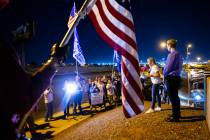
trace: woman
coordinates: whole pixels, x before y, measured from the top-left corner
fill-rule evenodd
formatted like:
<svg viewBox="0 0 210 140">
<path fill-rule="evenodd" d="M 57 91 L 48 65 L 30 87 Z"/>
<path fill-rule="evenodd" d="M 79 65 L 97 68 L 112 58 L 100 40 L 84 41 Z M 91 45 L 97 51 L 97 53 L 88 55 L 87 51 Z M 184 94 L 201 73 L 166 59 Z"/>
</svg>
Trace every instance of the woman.
<svg viewBox="0 0 210 140">
<path fill-rule="evenodd" d="M 110 81 L 112 80 L 108 80 L 106 87 L 107 91 L 107 94 L 110 105 L 113 105 L 111 104 L 115 103 L 115 95 L 112 82 Z"/>
<path fill-rule="evenodd" d="M 151 107 L 150 109 L 145 112 L 147 113 L 151 113 L 155 111 L 161 111 L 161 98 L 159 93 L 159 89 L 162 81 L 161 80 L 160 75 L 160 71 L 158 66 L 157 66 L 154 58 L 151 57 L 147 59 L 147 61 L 150 67 L 150 71 L 149 76 L 151 78 L 152 84 L 152 100 Z M 158 101 L 157 99 L 158 103 L 158 107 L 156 108 L 155 109 L 156 98 L 157 97 Z"/>
</svg>

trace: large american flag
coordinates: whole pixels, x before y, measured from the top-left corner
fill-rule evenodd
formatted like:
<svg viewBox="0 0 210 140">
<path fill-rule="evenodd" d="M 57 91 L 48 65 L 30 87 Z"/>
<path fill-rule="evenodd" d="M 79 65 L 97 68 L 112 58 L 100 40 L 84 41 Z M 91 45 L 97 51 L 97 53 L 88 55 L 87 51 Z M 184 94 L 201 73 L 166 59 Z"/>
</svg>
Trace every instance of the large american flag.
<svg viewBox="0 0 210 140">
<path fill-rule="evenodd" d="M 10 1 L 8 0 L 0 0 L 0 10 L 4 8 L 7 4 L 9 4 Z"/>
<path fill-rule="evenodd" d="M 96 4 L 93 7 L 89 14 L 90 17 L 96 29 L 99 34 L 105 41 L 122 55 L 122 63 L 121 67 L 122 79 L 122 94 L 123 112 L 127 118 L 134 116 L 142 112 L 144 108 L 143 99 L 142 86 L 140 81 L 139 72 L 139 60 L 138 56 L 136 38 L 134 28 L 134 24 L 132 16 L 130 10 L 130 0 L 97 0 Z"/>
</svg>

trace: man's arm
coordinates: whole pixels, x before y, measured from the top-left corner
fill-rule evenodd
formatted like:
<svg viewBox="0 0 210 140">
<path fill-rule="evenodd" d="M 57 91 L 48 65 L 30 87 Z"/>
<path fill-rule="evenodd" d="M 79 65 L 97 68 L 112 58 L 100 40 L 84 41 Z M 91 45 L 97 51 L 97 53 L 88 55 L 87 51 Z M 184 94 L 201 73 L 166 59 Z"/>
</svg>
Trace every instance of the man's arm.
<svg viewBox="0 0 210 140">
<path fill-rule="evenodd" d="M 150 76 L 148 77 L 160 77 L 160 74 L 158 70 L 156 73 L 148 75 Z"/>
<path fill-rule="evenodd" d="M 51 52 L 50 59 L 40 68 L 34 73 L 32 75 L 32 94 L 31 96 L 33 97 L 32 100 L 32 104 L 39 98 L 44 91 L 50 84 L 56 72 L 55 64 L 61 62 L 59 61 L 64 60 L 67 52 L 67 46 L 61 47 L 59 47 L 55 44 L 54 44 L 51 50 Z"/>
<path fill-rule="evenodd" d="M 47 62 L 47 63 L 40 68 L 34 73 L 32 75 L 32 91 L 31 91 L 33 99 L 32 97 L 32 103 L 34 103 L 49 86 L 53 77 L 55 74 L 56 70 L 52 63 Z"/>
</svg>

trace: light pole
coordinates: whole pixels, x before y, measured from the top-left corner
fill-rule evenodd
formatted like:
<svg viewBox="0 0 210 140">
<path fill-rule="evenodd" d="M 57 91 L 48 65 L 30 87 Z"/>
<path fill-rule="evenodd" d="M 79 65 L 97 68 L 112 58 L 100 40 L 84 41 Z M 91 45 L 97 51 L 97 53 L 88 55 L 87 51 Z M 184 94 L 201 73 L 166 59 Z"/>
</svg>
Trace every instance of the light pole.
<svg viewBox="0 0 210 140">
<path fill-rule="evenodd" d="M 190 56 L 189 48 L 192 48 L 192 44 L 188 44 L 186 50 L 186 64 L 187 68 L 186 66 L 187 76 L 188 90 L 188 94 L 190 94 L 191 90 L 190 79 L 191 77 L 189 67 L 188 65 L 189 61 L 189 54 Z M 190 100 L 188 100 L 188 105 L 190 105 Z"/>
<path fill-rule="evenodd" d="M 189 48 L 192 48 L 192 44 L 188 44 L 187 46 L 186 53 L 186 63 L 188 68 L 189 56 L 191 53 L 189 52 Z"/>
</svg>

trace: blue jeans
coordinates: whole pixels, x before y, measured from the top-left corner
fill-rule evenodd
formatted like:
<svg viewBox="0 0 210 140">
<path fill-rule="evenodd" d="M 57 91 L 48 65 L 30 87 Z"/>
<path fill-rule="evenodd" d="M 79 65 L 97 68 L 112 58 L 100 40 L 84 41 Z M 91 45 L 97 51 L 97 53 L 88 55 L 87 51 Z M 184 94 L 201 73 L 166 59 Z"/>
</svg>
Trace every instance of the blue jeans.
<svg viewBox="0 0 210 140">
<path fill-rule="evenodd" d="M 53 117 L 53 102 L 49 102 L 51 103 L 46 103 L 46 111 L 45 120 L 49 120 L 48 119 Z"/>
<path fill-rule="evenodd" d="M 74 109 L 73 110 L 75 114 L 76 112 L 77 106 L 78 108 L 81 113 L 82 111 L 81 103 L 83 94 L 80 90 L 79 92 L 75 94 L 73 98 L 74 98 Z"/>
<path fill-rule="evenodd" d="M 160 84 L 153 84 L 152 87 L 152 101 L 151 108 L 154 109 L 155 108 L 156 98 L 157 96 L 158 106 L 159 107 L 161 107 L 161 98 L 159 92 L 159 90 Z"/>
<path fill-rule="evenodd" d="M 69 114 L 70 102 L 70 98 L 68 101 L 67 100 L 64 106 L 64 116 L 70 115 Z"/>
</svg>

